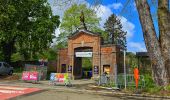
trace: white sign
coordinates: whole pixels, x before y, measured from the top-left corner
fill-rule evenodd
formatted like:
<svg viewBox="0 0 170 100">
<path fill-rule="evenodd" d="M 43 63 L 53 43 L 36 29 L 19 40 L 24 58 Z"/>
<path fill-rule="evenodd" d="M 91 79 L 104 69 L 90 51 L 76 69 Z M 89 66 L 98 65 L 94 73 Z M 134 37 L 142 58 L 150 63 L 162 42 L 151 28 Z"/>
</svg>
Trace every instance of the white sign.
<svg viewBox="0 0 170 100">
<path fill-rule="evenodd" d="M 92 52 L 76 52 L 76 57 L 92 57 Z"/>
</svg>

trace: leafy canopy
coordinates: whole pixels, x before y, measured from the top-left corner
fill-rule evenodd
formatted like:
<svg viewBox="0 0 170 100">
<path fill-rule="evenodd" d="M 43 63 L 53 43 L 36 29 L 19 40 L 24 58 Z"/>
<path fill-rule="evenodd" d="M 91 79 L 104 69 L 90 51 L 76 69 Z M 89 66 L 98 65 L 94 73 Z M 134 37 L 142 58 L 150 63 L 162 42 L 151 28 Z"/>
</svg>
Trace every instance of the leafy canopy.
<svg viewBox="0 0 170 100">
<path fill-rule="evenodd" d="M 120 19 L 118 19 L 116 15 L 112 14 L 106 21 L 106 23 L 104 25 L 105 30 L 107 33 L 107 42 L 109 43 L 121 45 L 124 49 L 124 46 L 126 49 L 126 31 L 125 33 L 122 29 L 122 25 L 120 21 Z"/>
<path fill-rule="evenodd" d="M 58 42 L 60 43 L 61 41 L 63 45 L 63 42 L 66 42 L 67 38 L 67 36 L 71 35 L 72 34 L 77 30 L 78 30 L 78 29 L 80 25 L 80 16 L 82 11 L 83 11 L 85 19 L 85 22 L 87 29 L 95 32 L 99 30 L 100 30 L 99 25 L 100 17 L 99 19 L 93 9 L 88 8 L 85 4 L 81 4 L 79 5 L 75 4 L 73 5 L 69 8 L 69 9 L 64 12 L 64 14 L 60 28 L 61 33 L 58 38 Z M 66 43 L 65 44 L 66 46 Z"/>
<path fill-rule="evenodd" d="M 59 17 L 57 16 L 52 15 L 51 7 L 50 6 L 47 2 L 47 0 L 1 0 L 0 3 L 0 42 L 2 54 L 4 54 L 6 60 L 10 61 L 10 58 L 13 53 L 18 52 L 22 55 L 23 55 L 25 60 L 33 59 L 36 54 L 44 50 L 42 49 L 47 49 L 50 45 L 51 42 L 54 37 L 54 31 L 59 25 Z M 4 50 L 7 49 L 9 50 Z"/>
</svg>

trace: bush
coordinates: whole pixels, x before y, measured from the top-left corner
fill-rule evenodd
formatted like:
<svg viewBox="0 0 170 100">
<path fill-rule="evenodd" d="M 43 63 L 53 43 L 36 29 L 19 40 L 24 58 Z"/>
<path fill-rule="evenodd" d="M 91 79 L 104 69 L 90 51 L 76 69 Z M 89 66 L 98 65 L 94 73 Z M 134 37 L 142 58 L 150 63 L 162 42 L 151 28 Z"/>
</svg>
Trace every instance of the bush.
<svg viewBox="0 0 170 100">
<path fill-rule="evenodd" d="M 165 90 L 170 91 L 170 83 L 169 85 L 165 87 Z"/>
<path fill-rule="evenodd" d="M 14 73 L 22 73 L 24 69 L 21 67 L 14 67 Z"/>
<path fill-rule="evenodd" d="M 151 75 L 147 74 L 144 75 L 145 83 L 145 88 L 152 88 L 156 87 L 156 84 L 154 82 L 154 80 L 153 80 Z"/>
<path fill-rule="evenodd" d="M 149 87 L 147 92 L 153 94 L 154 92 L 154 94 L 159 92 L 164 89 L 162 88 L 164 87 L 155 86 L 157 87 L 150 88 Z"/>
</svg>

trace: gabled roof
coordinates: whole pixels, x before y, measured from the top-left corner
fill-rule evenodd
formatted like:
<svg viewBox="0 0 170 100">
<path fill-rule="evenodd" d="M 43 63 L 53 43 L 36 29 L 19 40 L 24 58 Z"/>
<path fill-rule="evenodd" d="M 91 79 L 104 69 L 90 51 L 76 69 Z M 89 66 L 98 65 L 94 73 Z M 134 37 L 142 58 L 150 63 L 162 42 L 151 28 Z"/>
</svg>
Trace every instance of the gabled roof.
<svg viewBox="0 0 170 100">
<path fill-rule="evenodd" d="M 88 30 L 82 29 L 81 29 L 77 30 L 77 31 L 72 34 L 74 35 L 68 36 L 68 39 L 71 39 L 79 35 L 79 34 L 83 34 L 82 33 L 94 36 L 100 36 L 100 34 L 99 33 L 95 33 Z"/>
</svg>

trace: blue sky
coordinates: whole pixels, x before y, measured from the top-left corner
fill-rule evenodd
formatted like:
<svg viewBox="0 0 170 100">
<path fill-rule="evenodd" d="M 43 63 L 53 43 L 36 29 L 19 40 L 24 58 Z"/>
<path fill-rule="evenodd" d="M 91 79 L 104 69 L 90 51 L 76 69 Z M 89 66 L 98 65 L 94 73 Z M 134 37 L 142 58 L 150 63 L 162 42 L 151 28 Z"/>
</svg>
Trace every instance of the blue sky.
<svg viewBox="0 0 170 100">
<path fill-rule="evenodd" d="M 99 7 L 96 13 L 99 16 L 97 17 L 101 17 L 102 21 L 100 23 L 101 27 L 102 27 L 108 17 L 113 13 L 117 15 L 121 20 L 121 22 L 123 26 L 123 30 L 128 32 L 127 37 L 127 47 L 128 51 L 133 52 L 139 52 L 146 51 L 145 45 L 143 37 L 143 35 L 139 19 L 138 12 L 137 12 L 135 4 L 133 0 L 131 0 L 125 8 L 125 10 L 124 8 L 125 4 L 126 6 L 127 0 L 102 0 L 102 2 Z M 64 10 L 66 10 L 71 5 L 66 6 L 62 8 L 58 6 L 55 6 L 55 1 L 55 0 L 48 0 L 52 8 L 53 12 L 53 13 L 58 15 L 62 18 Z M 84 3 L 88 5 L 91 5 L 91 0 L 87 1 L 83 0 L 72 0 L 76 3 Z M 58 28 L 56 31 L 56 37 L 60 33 Z M 61 0 L 57 0 L 56 1 L 60 1 Z M 124 10 L 122 10 L 123 8 Z"/>
</svg>

